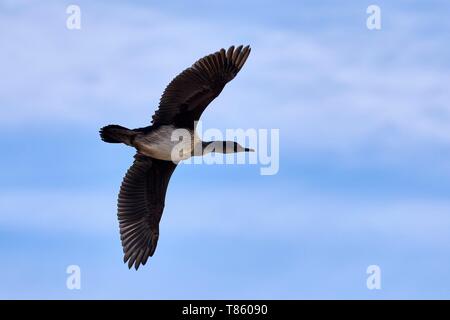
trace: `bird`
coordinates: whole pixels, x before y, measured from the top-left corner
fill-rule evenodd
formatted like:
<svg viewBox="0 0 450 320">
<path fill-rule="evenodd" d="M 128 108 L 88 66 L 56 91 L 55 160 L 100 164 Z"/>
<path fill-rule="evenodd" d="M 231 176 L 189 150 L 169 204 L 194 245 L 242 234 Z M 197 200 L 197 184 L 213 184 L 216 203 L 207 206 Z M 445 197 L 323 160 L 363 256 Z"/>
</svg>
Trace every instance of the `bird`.
<svg viewBox="0 0 450 320">
<path fill-rule="evenodd" d="M 176 76 L 166 87 L 160 99 L 158 107 L 153 116 L 149 126 L 131 129 L 118 125 L 106 125 L 99 130 L 101 140 L 108 143 L 121 143 L 136 149 L 133 163 L 126 173 L 121 184 L 118 197 L 117 212 L 119 223 L 120 237 L 124 255 L 123 260 L 130 270 L 134 266 L 136 270 L 147 263 L 148 258 L 153 256 L 159 239 L 159 224 L 164 210 L 166 193 L 169 181 L 179 162 L 193 156 L 215 152 L 223 153 L 251 152 L 255 149 L 246 148 L 233 141 L 202 141 L 195 131 L 197 122 L 206 108 L 222 91 L 226 84 L 236 77 L 250 55 L 251 49 L 249 45 L 244 46 L 230 47 L 205 56 Z M 188 134 L 185 142 L 173 141 L 172 136 L 177 130 Z M 173 152 L 177 146 L 181 149 Z"/>
</svg>

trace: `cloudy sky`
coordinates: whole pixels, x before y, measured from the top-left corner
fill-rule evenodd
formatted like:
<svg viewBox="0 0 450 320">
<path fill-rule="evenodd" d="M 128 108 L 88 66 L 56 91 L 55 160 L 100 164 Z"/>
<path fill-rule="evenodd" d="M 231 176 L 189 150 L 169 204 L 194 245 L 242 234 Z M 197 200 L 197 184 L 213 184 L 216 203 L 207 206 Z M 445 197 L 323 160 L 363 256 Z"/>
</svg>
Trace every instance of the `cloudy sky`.
<svg viewBox="0 0 450 320">
<path fill-rule="evenodd" d="M 450 61 L 448 1 L 334 1 L 180 1 L 36 1 L 0 0 L 0 246 L 0 298 L 129 298 L 150 299 L 233 298 L 278 299 L 323 298 L 450 298 L 450 89 Z M 178 73 L 200 57 L 233 44 L 250 44 L 253 52 L 242 71 L 203 114 L 203 128 L 280 129 L 280 167 L 277 175 L 261 176 L 259 165 L 181 165 L 171 178 L 158 248 L 148 265 L 136 272 L 123 265 L 116 213 L 117 192 L 123 176 L 132 161 L 133 150 L 124 146 L 103 144 L 98 137 L 98 128 L 114 122 L 130 127 L 147 126 L 165 86 Z M 76 3 L 81 9 L 81 30 L 66 29 L 66 7 Z M 66 267 L 75 264 L 81 267 L 81 290 L 66 289 Z M 373 3 L 381 8 L 382 30 L 366 29 L 367 9 Z M 381 290 L 368 290 L 366 269 L 370 264 L 381 267 Z"/>
</svg>

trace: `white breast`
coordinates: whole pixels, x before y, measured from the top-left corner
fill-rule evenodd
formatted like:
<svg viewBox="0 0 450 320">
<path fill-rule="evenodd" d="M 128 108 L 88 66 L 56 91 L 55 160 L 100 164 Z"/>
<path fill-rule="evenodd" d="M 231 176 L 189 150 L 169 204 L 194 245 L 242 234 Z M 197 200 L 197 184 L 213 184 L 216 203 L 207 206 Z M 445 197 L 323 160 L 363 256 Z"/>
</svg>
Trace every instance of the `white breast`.
<svg viewBox="0 0 450 320">
<path fill-rule="evenodd" d="M 201 142 L 197 135 L 191 130 L 175 128 L 174 126 L 162 126 L 157 129 L 145 135 L 138 135 L 134 142 L 135 147 L 143 154 L 157 159 L 177 162 L 186 159 L 190 157 L 195 144 Z"/>
</svg>

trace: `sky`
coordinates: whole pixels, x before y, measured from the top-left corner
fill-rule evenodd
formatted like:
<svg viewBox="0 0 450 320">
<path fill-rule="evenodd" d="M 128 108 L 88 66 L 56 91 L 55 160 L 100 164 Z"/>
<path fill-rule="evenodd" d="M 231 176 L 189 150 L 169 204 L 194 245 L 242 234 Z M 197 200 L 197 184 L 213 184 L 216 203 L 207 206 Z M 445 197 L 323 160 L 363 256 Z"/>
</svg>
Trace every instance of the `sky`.
<svg viewBox="0 0 450 320">
<path fill-rule="evenodd" d="M 213 1 L 24 1 L 0 0 L 0 255 L 0 299 L 14 299 L 450 299 L 450 90 L 449 1 Z M 170 181 L 156 254 L 137 272 L 123 265 L 116 210 L 117 192 L 134 153 L 130 147 L 102 143 L 97 134 L 100 127 L 112 123 L 134 128 L 148 125 L 164 88 L 174 76 L 202 56 L 231 45 L 250 44 L 253 50 L 244 68 L 202 115 L 203 128 L 280 129 L 279 170 L 276 175 L 260 175 L 260 164 L 228 165 L 179 165 Z M 67 7 L 73 3 L 81 8 L 81 30 L 66 29 Z M 374 4 L 381 8 L 381 30 L 367 29 L 367 6 Z M 66 268 L 72 264 L 81 267 L 81 289 L 68 290 Z M 367 288 L 367 267 L 379 265 L 381 289 Z"/>
</svg>

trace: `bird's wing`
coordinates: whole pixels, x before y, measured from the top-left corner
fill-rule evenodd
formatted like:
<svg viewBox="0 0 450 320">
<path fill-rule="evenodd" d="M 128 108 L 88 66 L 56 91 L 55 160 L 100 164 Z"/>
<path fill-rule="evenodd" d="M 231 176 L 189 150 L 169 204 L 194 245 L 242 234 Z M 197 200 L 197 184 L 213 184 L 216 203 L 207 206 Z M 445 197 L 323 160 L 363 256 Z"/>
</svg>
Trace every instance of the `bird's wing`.
<svg viewBox="0 0 450 320">
<path fill-rule="evenodd" d="M 128 170 L 122 182 L 118 199 L 118 216 L 120 228 L 121 239 L 124 252 L 124 262 L 127 262 L 130 269 L 134 264 L 137 271 L 140 264 L 145 265 L 149 256 L 152 256 L 156 248 L 159 235 L 159 223 L 163 212 L 166 192 L 169 180 L 176 166 L 173 162 L 159 160 L 137 154 L 133 164 Z"/>
<path fill-rule="evenodd" d="M 200 59 L 173 79 L 166 88 L 160 100 L 159 108 L 152 117 L 152 125 L 162 125 L 175 124 L 179 127 L 193 127 L 193 123 L 200 118 L 202 113 L 212 100 L 218 96 L 226 84 L 234 78 L 247 60 L 251 50 L 249 46 L 243 47 L 239 45 L 236 49 L 232 45 L 226 52 L 224 48 L 213 54 L 208 55 Z"/>
</svg>

